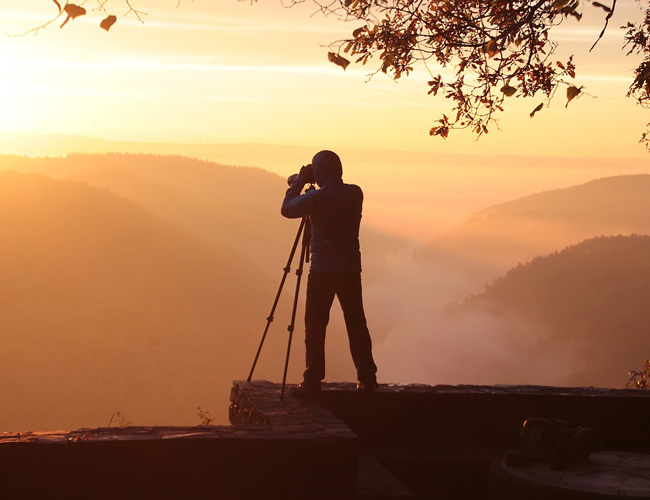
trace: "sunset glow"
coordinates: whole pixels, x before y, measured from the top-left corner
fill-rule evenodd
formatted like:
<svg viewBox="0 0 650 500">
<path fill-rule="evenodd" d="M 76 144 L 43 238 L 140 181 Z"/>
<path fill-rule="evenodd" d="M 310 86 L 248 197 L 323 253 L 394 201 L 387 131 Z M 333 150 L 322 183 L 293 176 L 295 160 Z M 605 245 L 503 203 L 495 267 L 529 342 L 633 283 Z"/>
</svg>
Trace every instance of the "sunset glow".
<svg viewBox="0 0 650 500">
<path fill-rule="evenodd" d="M 428 70 L 418 66 L 412 75 L 397 82 L 380 73 L 367 82 L 377 63 L 350 66 L 346 72 L 326 60 L 327 44 L 349 35 L 352 25 L 315 12 L 315 6 L 306 3 L 287 10 L 278 2 L 181 1 L 155 2 L 139 1 L 144 25 L 131 14 L 121 17 L 108 34 L 95 25 L 100 13 L 92 12 L 59 29 L 59 20 L 34 35 L 2 37 L 2 90 L 3 110 L 0 127 L 3 132 L 70 134 L 114 140 L 190 143 L 224 142 L 315 145 L 325 142 L 338 147 L 405 149 L 436 152 L 510 153 L 552 155 L 642 156 L 645 152 L 636 143 L 647 120 L 642 110 L 625 97 L 634 59 L 623 57 L 621 33 L 614 19 L 606 36 L 590 55 L 588 49 L 602 27 L 602 18 L 593 12 L 580 23 L 568 22 L 557 30 L 563 55 L 573 53 L 578 64 L 578 82 L 587 94 L 565 109 L 562 96 L 557 96 L 551 107 L 531 120 L 528 115 L 538 99 L 513 99 L 499 119 L 502 132 L 496 130 L 476 143 L 471 134 L 457 133 L 446 142 L 428 137 L 428 130 L 442 113 L 449 112 L 450 103 L 426 95 Z M 51 19 L 57 7 L 41 1 L 25 2 L 5 2 L 1 8 L 3 33 L 19 35 Z M 632 1 L 616 10 L 621 19 L 642 13 Z"/>
<path fill-rule="evenodd" d="M 648 112 L 626 97 L 639 57 L 624 55 L 622 23 L 642 17 L 644 2 L 620 1 L 603 39 L 590 51 L 602 30 L 605 14 L 586 1 L 581 22 L 570 18 L 555 29 L 558 60 L 574 57 L 580 94 L 571 100 L 563 82 L 548 107 L 543 96 L 505 98 L 505 112 L 496 115 L 497 123 L 478 139 L 470 130 L 452 130 L 447 139 L 428 135 L 442 114 L 456 115 L 449 100 L 427 94 L 435 74 L 452 80 L 457 68 L 420 64 L 398 82 L 379 70 L 379 59 L 344 69 L 328 61 L 329 44 L 349 37 L 358 24 L 322 14 L 310 1 L 286 9 L 280 0 L 130 0 L 134 13 L 123 0 L 109 0 L 106 13 L 97 10 L 104 0 L 78 0 L 89 12 L 65 24 L 52 0 L 3 0 L 0 11 L 0 258 L 2 329 L 0 363 L 11 374 L 0 388 L 0 400 L 13 402 L 0 416 L 0 430 L 102 426 L 117 409 L 138 425 L 190 425 L 200 404 L 224 424 L 231 380 L 244 379 L 298 223 L 279 214 L 288 178 L 322 149 L 335 150 L 343 162 L 343 182 L 360 185 L 364 193 L 360 239 L 363 267 L 363 295 L 380 383 L 563 384 L 622 386 L 628 371 L 650 356 L 647 343 L 648 266 L 643 259 L 649 231 L 650 155 L 639 141 L 650 120 Z M 335 305 L 328 331 L 328 381 L 355 380 L 342 316 Z M 259 378 L 278 381 L 286 334 L 272 337 L 269 357 L 261 361 Z M 295 340 L 289 383 L 300 381 L 305 343 Z M 610 300 L 608 284 L 615 280 L 620 290 L 642 290 Z M 495 61 L 481 42 L 471 45 L 479 61 Z M 108 33 L 97 25 L 108 12 L 118 17 Z M 522 297 L 521 289 L 531 294 L 512 315 L 507 307 Z M 620 325 L 628 321 L 635 342 L 620 341 L 627 333 Z M 638 269 L 626 268 L 627 251 L 635 255 Z M 286 294 L 278 305 L 283 315 L 290 306 Z M 488 81 L 488 92 L 508 92 Z M 557 301 L 536 303 L 536 293 Z M 631 303 L 641 312 L 624 317 Z M 598 273 L 598 287 L 586 278 Z M 562 280 L 575 270 L 569 286 Z"/>
</svg>

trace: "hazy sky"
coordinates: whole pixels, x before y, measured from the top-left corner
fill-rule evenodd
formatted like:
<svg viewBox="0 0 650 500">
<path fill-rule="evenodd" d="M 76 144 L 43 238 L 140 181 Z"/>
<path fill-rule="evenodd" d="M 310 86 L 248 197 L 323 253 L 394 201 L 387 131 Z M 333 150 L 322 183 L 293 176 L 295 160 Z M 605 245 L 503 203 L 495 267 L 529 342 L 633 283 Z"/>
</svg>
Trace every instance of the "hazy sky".
<svg viewBox="0 0 650 500">
<path fill-rule="evenodd" d="M 172 142 L 232 142 L 396 149 L 449 152 L 582 156 L 642 156 L 647 153 L 637 142 L 648 119 L 647 114 L 624 97 L 635 61 L 622 55 L 620 26 L 630 17 L 641 17 L 640 5 L 632 0 L 620 2 L 607 34 L 592 55 L 587 51 L 602 26 L 603 12 L 585 4 L 587 14 L 581 23 L 570 21 L 556 31 L 565 53 L 574 53 L 578 66 L 578 84 L 595 97 L 582 96 L 565 109 L 563 96 L 558 95 L 553 105 L 532 119 L 527 115 L 542 99 L 512 99 L 500 122 L 501 132 L 495 129 L 477 143 L 471 135 L 459 132 L 446 141 L 428 137 L 428 130 L 450 105 L 443 99 L 426 96 L 428 75 L 423 67 L 397 83 L 381 73 L 367 83 L 367 75 L 375 66 L 350 66 L 346 72 L 327 61 L 328 43 L 347 36 L 359 25 L 321 16 L 310 1 L 286 10 L 278 0 L 262 0 L 256 3 L 232 0 L 182 0 L 177 8 L 177 0 L 132 0 L 132 4 L 147 14 L 142 25 L 133 15 L 123 16 L 128 9 L 124 0 L 111 0 L 109 4 L 118 21 L 108 34 L 96 26 L 103 15 L 91 11 L 97 0 L 85 1 L 89 13 L 59 29 L 60 20 L 33 36 L 14 37 L 56 16 L 55 2 L 44 0 L 3 0 L 0 10 L 0 132 L 76 134 L 113 140 Z"/>
</svg>

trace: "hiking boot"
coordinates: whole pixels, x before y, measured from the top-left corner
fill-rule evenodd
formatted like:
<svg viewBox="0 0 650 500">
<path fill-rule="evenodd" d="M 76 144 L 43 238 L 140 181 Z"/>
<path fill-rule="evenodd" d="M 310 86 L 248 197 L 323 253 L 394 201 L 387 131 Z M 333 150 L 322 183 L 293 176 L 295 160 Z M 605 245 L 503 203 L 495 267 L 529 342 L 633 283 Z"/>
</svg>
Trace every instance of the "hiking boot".
<svg viewBox="0 0 650 500">
<path fill-rule="evenodd" d="M 290 397 L 297 399 L 314 400 L 319 400 L 321 391 L 320 386 L 309 385 L 302 383 L 297 386 L 290 389 L 288 393 Z"/>
<path fill-rule="evenodd" d="M 375 381 L 370 383 L 366 383 L 358 382 L 356 388 L 357 386 L 357 391 L 369 393 L 375 392 L 378 388 L 378 383 Z"/>
</svg>

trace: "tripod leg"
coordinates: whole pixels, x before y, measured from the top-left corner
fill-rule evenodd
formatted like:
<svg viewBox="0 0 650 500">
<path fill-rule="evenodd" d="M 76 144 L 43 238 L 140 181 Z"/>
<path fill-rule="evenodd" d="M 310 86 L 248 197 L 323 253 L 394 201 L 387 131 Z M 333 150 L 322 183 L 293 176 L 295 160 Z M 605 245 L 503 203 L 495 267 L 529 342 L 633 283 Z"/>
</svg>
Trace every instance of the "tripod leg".
<svg viewBox="0 0 650 500">
<path fill-rule="evenodd" d="M 306 219 L 303 218 L 300 225 L 288 258 L 287 263 L 283 270 L 284 272 L 269 315 L 267 318 L 266 326 L 249 374 L 247 380 L 249 383 L 251 380 L 257 363 L 270 326 L 274 319 L 274 315 L 281 293 L 292 263 L 300 238 L 306 223 Z"/>
<path fill-rule="evenodd" d="M 288 328 L 289 333 L 283 378 L 282 382 L 280 399 L 284 399 L 284 395 L 291 347 L 293 333 L 295 325 L 295 320 L 297 309 L 301 279 L 303 272 L 303 267 L 307 254 L 308 245 L 303 242 L 300 259 L 300 262 L 296 271 L 297 279 L 293 305 L 291 318 L 291 322 Z"/>
</svg>

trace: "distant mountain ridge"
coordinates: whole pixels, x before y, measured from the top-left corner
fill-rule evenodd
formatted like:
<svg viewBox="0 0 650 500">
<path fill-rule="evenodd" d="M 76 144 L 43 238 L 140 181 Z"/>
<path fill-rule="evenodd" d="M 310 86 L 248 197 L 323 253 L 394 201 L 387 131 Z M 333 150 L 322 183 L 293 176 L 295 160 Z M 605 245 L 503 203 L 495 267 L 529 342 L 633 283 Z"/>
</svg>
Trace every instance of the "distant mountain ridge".
<svg viewBox="0 0 650 500">
<path fill-rule="evenodd" d="M 285 264 L 300 221 L 282 218 L 278 210 L 288 185 L 282 177 L 259 168 L 226 166 L 207 161 L 177 156 L 111 153 L 100 155 L 74 154 L 61 158 L 34 158 L 0 155 L 0 169 L 43 173 L 53 178 L 75 180 L 93 186 L 106 189 L 143 206 L 155 214 L 201 237 L 229 247 L 240 253 L 275 280 Z M 366 279 L 374 279 L 373 273 L 379 274 L 383 258 L 405 244 L 397 239 L 364 227 L 362 231 L 363 261 L 368 263 Z"/>
<path fill-rule="evenodd" d="M 595 236 L 638 233 L 650 234 L 650 196 L 650 175 L 641 174 L 602 178 L 581 185 L 538 193 L 493 206 L 476 213 L 455 229 L 431 241 L 426 247 L 425 252 L 459 255 L 485 265 L 492 272 L 502 272 L 519 263 Z"/>
<path fill-rule="evenodd" d="M 202 237 L 237 250 L 263 269 L 263 259 L 271 254 L 280 262 L 279 247 L 261 244 L 270 238 L 285 239 L 289 247 L 293 230 L 290 223 L 279 216 L 279 205 L 285 184 L 279 176 L 256 168 L 222 166 L 200 160 L 171 156 L 117 154 L 97 155 L 77 155 L 61 158 L 11 159 L 3 162 L 3 168 L 41 172 L 51 177 L 70 179 L 108 190 L 142 205 L 161 217 Z M 278 206 L 278 216 L 274 218 L 263 217 L 271 206 Z"/>
<path fill-rule="evenodd" d="M 618 225 L 631 224 L 636 227 L 640 226 L 648 227 L 647 218 L 643 218 L 639 211 L 650 207 L 650 199 L 646 196 L 650 187 L 650 174 L 638 174 L 636 175 L 624 175 L 598 179 L 579 185 L 561 189 L 541 192 L 490 207 L 475 214 L 468 219 L 468 224 L 475 219 L 488 219 L 509 216 L 525 216 L 565 223 L 580 224 L 598 228 L 607 223 Z M 595 218 L 586 217 L 589 213 Z"/>
</svg>

